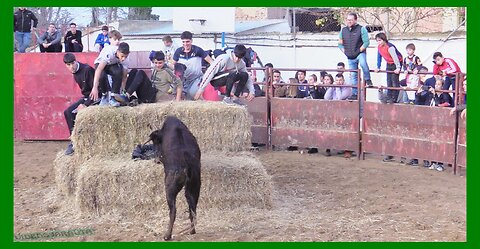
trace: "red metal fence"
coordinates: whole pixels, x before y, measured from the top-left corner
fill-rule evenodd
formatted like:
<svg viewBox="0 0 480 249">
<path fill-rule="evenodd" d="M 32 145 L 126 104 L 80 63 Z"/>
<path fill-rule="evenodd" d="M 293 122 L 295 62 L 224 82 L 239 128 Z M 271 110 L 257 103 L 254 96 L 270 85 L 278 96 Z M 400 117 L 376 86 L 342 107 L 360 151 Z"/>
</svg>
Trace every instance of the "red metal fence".
<svg viewBox="0 0 480 249">
<path fill-rule="evenodd" d="M 271 126 L 272 130 L 271 137 L 272 145 L 277 146 L 293 146 L 323 148 L 327 148 L 343 150 L 359 151 L 359 122 L 358 101 L 304 99 L 282 98 L 273 97 L 271 103 Z"/>
<path fill-rule="evenodd" d="M 248 112 L 252 115 L 253 119 L 253 123 L 251 128 L 252 134 L 252 143 L 265 144 L 269 143 L 268 121 L 267 102 L 267 97 L 257 97 L 247 104 Z"/>
<path fill-rule="evenodd" d="M 457 146 L 457 157 L 456 166 L 458 166 L 454 168 L 455 174 L 457 170 L 457 167 L 466 168 L 466 148 L 467 144 L 466 131 L 466 120 L 460 119 L 459 120 L 459 126 L 458 130 L 459 136 Z"/>
<path fill-rule="evenodd" d="M 411 105 L 393 104 L 393 105 L 377 103 L 365 102 L 363 116 L 362 146 L 363 152 L 385 155 L 400 156 L 411 158 L 417 158 L 427 160 L 431 160 L 453 164 L 455 160 L 455 120 L 450 114 L 450 108 Z"/>
</svg>

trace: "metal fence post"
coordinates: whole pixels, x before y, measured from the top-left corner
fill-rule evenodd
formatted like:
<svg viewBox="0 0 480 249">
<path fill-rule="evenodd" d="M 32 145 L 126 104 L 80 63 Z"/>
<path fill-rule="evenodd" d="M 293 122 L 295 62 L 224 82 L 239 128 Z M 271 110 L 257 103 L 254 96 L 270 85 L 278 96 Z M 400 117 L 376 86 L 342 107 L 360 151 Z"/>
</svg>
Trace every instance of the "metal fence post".
<svg viewBox="0 0 480 249">
<path fill-rule="evenodd" d="M 269 150 L 273 150 L 272 139 L 272 128 L 271 121 L 272 123 L 271 103 L 271 99 L 273 95 L 274 90 L 272 85 L 273 81 L 273 68 L 269 67 L 266 67 L 267 71 L 266 73 L 268 77 L 267 76 L 266 88 L 267 108 L 267 133 L 268 131 L 267 138 L 267 147 Z"/>
</svg>

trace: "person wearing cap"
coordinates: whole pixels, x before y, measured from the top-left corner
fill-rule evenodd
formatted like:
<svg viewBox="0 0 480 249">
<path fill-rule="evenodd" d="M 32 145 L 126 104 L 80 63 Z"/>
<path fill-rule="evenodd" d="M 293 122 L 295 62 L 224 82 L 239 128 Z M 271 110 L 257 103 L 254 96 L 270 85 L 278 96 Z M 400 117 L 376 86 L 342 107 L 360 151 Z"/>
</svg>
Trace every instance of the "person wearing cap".
<svg viewBox="0 0 480 249">
<path fill-rule="evenodd" d="M 104 48 L 105 44 L 110 44 L 108 33 L 109 29 L 108 26 L 102 26 L 102 33 L 98 34 L 97 38 L 96 38 L 94 47 L 96 52 L 102 52 L 100 51 Z"/>
<path fill-rule="evenodd" d="M 181 35 L 182 47 L 178 48 L 175 52 L 173 56 L 173 61 L 169 65 L 170 68 L 174 70 L 175 68 L 175 64 L 180 63 L 186 66 L 183 76 L 183 89 L 187 99 L 192 100 L 194 96 L 197 91 L 203 75 L 202 68 L 202 60 L 204 60 L 211 64 L 213 61 L 209 55 L 201 48 L 197 46 L 192 44 L 193 37 L 192 33 L 188 31 L 184 31 Z"/>
<path fill-rule="evenodd" d="M 197 100 L 201 97 L 208 83 L 215 87 L 226 86 L 226 93 L 223 101 L 228 104 L 241 104 L 239 101 L 239 97 L 246 86 L 249 92 L 246 98 L 250 102 L 255 96 L 255 91 L 252 80 L 247 72 L 245 63 L 242 59 L 246 54 L 247 50 L 244 45 L 239 44 L 235 46 L 234 50 L 229 53 L 223 54 L 217 57 L 206 71 L 198 89 L 195 94 L 194 99 Z M 232 91 L 236 82 L 235 93 L 231 96 Z"/>
<path fill-rule="evenodd" d="M 71 53 L 66 53 L 63 57 L 63 61 L 68 71 L 72 74 L 75 81 L 78 85 L 80 89 L 83 96 L 77 101 L 70 105 L 64 112 L 65 119 L 71 136 L 73 130 L 77 112 L 82 109 L 91 105 L 95 103 L 93 99 L 89 96 L 92 90 L 93 86 L 93 82 L 95 70 L 91 66 L 87 64 L 81 63 L 77 61 L 75 55 Z M 65 152 L 65 155 L 70 155 L 74 153 L 73 144 L 70 142 Z"/>
</svg>

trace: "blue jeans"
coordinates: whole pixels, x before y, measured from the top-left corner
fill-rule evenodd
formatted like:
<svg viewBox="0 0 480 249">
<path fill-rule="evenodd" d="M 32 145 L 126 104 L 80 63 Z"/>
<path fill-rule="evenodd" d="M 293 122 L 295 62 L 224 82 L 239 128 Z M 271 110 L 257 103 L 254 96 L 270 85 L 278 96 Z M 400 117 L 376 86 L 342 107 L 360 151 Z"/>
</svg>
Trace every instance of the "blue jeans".
<svg viewBox="0 0 480 249">
<path fill-rule="evenodd" d="M 201 83 L 202 78 L 201 76 L 196 78 L 190 79 L 185 79 L 183 86 L 184 86 L 183 91 L 185 93 L 186 97 L 186 99 L 191 100 L 193 100 L 195 95 L 199 88 L 200 83 Z"/>
<path fill-rule="evenodd" d="M 15 34 L 15 40 L 17 41 L 18 45 L 18 52 L 23 53 L 25 53 L 26 49 L 30 44 L 31 40 L 31 32 L 22 32 L 16 31 Z"/>
<path fill-rule="evenodd" d="M 358 69 L 358 64 L 360 64 L 360 66 L 363 72 L 363 79 L 365 80 L 369 80 L 371 79 L 368 65 L 366 59 L 366 53 L 362 52 L 354 59 L 348 59 L 349 69 L 354 70 Z M 357 74 L 357 72 L 352 72 L 350 73 L 351 77 L 351 85 L 356 86 L 358 85 Z M 358 95 L 358 89 L 353 87 L 352 91 L 352 95 Z"/>
</svg>

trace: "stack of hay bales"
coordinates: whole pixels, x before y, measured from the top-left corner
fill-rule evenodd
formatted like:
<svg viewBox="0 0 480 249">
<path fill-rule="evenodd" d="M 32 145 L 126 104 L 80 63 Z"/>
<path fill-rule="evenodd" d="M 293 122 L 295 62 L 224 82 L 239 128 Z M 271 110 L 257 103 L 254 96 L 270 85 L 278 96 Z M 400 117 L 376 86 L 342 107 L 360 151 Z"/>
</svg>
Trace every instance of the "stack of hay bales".
<svg viewBox="0 0 480 249">
<path fill-rule="evenodd" d="M 105 214 L 118 215 L 127 219 L 141 218 L 159 214 L 168 215 L 164 189 L 164 177 L 163 166 L 151 160 L 134 161 L 130 158 L 135 145 L 146 141 L 152 131 L 161 128 L 166 115 L 175 115 L 186 124 L 197 139 L 202 153 L 202 185 L 198 209 L 216 208 L 221 209 L 232 209 L 243 206 L 262 208 L 270 208 L 272 204 L 272 186 L 271 179 L 262 165 L 254 155 L 244 151 L 249 148 L 251 139 L 251 118 L 245 108 L 237 106 L 229 106 L 216 102 L 175 102 L 173 103 L 161 103 L 119 108 L 101 107 L 90 107 L 79 112 L 72 138 L 74 144 L 75 152 L 73 156 L 65 156 L 60 152 L 54 162 L 58 189 L 73 201 L 81 214 L 100 216 Z M 179 208 L 187 208 L 182 191 L 177 199 Z"/>
</svg>

